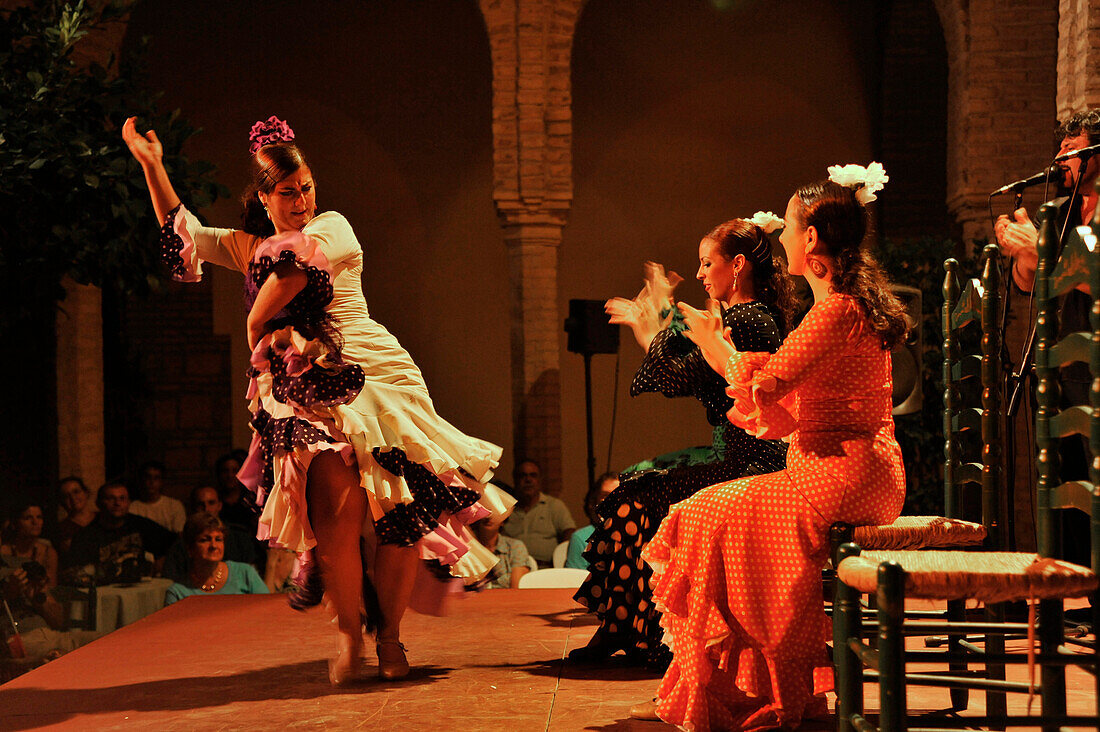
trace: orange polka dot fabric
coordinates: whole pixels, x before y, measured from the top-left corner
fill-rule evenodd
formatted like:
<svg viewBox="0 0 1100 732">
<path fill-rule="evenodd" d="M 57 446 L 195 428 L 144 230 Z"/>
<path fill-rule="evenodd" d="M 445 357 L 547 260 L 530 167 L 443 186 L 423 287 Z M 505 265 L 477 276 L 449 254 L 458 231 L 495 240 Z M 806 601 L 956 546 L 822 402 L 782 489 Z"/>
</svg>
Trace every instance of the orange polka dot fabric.
<svg viewBox="0 0 1100 732">
<path fill-rule="evenodd" d="M 665 721 L 693 730 L 795 727 L 805 718 L 826 712 L 823 692 L 832 688 L 832 672 L 825 645 L 829 630 L 823 608 L 820 573 L 828 554 L 828 528 L 836 521 L 864 524 L 890 523 L 899 515 L 904 497 L 904 474 L 890 410 L 892 386 L 889 354 L 869 329 L 862 308 L 848 296 L 833 294 L 816 304 L 775 354 L 742 354 L 728 372 L 739 412 L 756 420 L 755 428 L 768 428 L 771 420 L 791 428 L 786 470 L 716 484 L 673 506 L 642 555 L 655 569 L 654 595 L 674 658 L 658 689 L 658 713 Z"/>
</svg>

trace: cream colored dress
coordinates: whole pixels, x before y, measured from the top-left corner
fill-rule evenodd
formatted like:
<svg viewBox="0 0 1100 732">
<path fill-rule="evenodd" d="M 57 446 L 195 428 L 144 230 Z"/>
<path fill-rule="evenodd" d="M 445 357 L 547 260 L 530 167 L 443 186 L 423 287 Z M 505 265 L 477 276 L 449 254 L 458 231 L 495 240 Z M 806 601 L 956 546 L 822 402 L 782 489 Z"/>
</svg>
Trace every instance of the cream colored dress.
<svg viewBox="0 0 1100 732">
<path fill-rule="evenodd" d="M 238 230 L 205 227 L 181 205 L 170 214 L 161 234 L 162 254 L 178 281 L 198 281 L 205 261 L 246 274 L 246 298 L 249 308 L 267 276 L 279 262 L 290 262 L 307 274 L 308 284 L 269 324 L 270 329 L 252 352 L 249 390 L 254 434 L 248 458 L 237 477 L 256 493 L 261 509 L 259 538 L 300 553 L 316 545 L 306 509 L 306 475 L 312 458 L 322 450 L 334 450 L 359 469 L 379 543 L 417 544 L 424 559 L 437 559 L 470 584 L 485 576 L 497 560 L 474 540 L 466 525 L 486 515 L 506 516 L 515 500 L 487 484 L 501 456 L 501 447 L 464 434 L 436 413 L 420 370 L 392 334 L 370 317 L 361 284 L 363 252 L 347 220 L 335 211 L 318 215 L 299 232 L 289 232 L 264 239 Z"/>
</svg>

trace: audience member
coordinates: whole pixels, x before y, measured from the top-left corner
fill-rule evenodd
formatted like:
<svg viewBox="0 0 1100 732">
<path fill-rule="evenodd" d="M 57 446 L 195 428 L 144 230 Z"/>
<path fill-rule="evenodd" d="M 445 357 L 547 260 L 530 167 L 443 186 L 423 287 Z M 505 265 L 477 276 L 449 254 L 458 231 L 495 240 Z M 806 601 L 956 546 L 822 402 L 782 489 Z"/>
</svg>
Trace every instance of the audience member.
<svg viewBox="0 0 1100 732">
<path fill-rule="evenodd" d="M 176 534 L 181 533 L 186 517 L 186 512 L 181 501 L 163 494 L 163 477 L 165 470 L 163 464 L 156 461 L 149 461 L 142 466 L 138 476 L 138 489 L 141 496 L 130 505 L 130 513 L 147 518 Z"/>
<path fill-rule="evenodd" d="M 540 468 L 535 461 L 527 459 L 517 463 L 514 473 L 516 505 L 513 512 L 501 527 L 501 533 L 509 537 L 521 539 L 540 567 L 551 567 L 553 552 L 559 543 L 568 539 L 575 529 L 575 523 L 566 505 L 560 499 L 541 493 Z"/>
<path fill-rule="evenodd" d="M 202 511 L 187 518 L 183 532 L 183 539 L 189 558 L 189 570 L 184 578 L 178 581 L 167 590 L 164 604 L 169 605 L 188 596 L 207 594 L 268 594 L 268 589 L 254 567 L 248 564 L 225 559 L 225 547 L 226 527 L 218 517 Z"/>
<path fill-rule="evenodd" d="M 522 541 L 501 534 L 501 521 L 491 516 L 482 519 L 471 525 L 479 542 L 498 557 L 499 562 L 495 569 L 492 580 L 487 584 L 487 588 L 518 588 L 521 577 L 537 567 Z"/>
<path fill-rule="evenodd" d="M 32 662 L 45 660 L 68 651 L 91 639 L 92 633 L 64 632 L 66 621 L 64 606 L 51 593 L 57 582 L 58 557 L 50 543 L 41 538 L 44 516 L 42 506 L 35 504 L 26 504 L 17 512 L 10 528 L 11 535 L 0 547 L 0 597 L 5 624 L 14 623 L 2 636 L 14 632 L 18 639 L 8 638 L 8 652 Z"/>
<path fill-rule="evenodd" d="M 95 519 L 97 511 L 95 504 L 91 499 L 91 493 L 82 479 L 76 476 L 68 476 L 59 482 L 59 500 L 67 515 L 59 524 L 55 532 L 57 550 L 62 554 L 68 552 L 73 538 L 78 531 L 89 524 Z"/>
<path fill-rule="evenodd" d="M 595 482 L 586 495 L 584 509 L 590 523 L 574 532 L 569 540 L 567 556 L 564 566 L 570 568 L 588 569 L 588 563 L 582 556 L 589 540 L 595 530 L 595 525 L 600 522 L 599 518 L 596 513 L 596 506 L 613 491 L 619 486 L 619 476 L 614 473 L 605 473 L 597 478 Z"/>
<path fill-rule="evenodd" d="M 216 487 L 222 506 L 220 517 L 225 522 L 246 528 L 254 536 L 257 528 L 259 512 L 250 498 L 249 491 L 237 480 L 237 474 L 241 467 L 243 461 L 234 451 L 218 458 L 215 464 L 215 473 Z"/>
<path fill-rule="evenodd" d="M 251 565 L 256 563 L 255 541 L 244 528 L 224 522 L 224 559 Z M 188 549 L 182 535 L 175 542 L 169 550 L 164 563 L 163 575 L 177 582 L 185 582 L 190 569 Z M 193 490 L 190 497 L 190 510 L 192 515 L 202 513 L 215 517 L 219 516 L 223 505 L 214 487 L 204 486 Z"/>
<path fill-rule="evenodd" d="M 42 537 L 44 522 L 44 512 L 42 506 L 36 503 L 25 503 L 14 512 L 14 518 L 0 545 L 0 556 L 10 567 L 25 569 L 28 564 L 38 565 L 29 571 L 36 576 L 44 571 L 49 587 L 56 586 L 58 574 L 58 555 L 50 542 Z"/>
<path fill-rule="evenodd" d="M 108 482 L 99 489 L 97 497 L 99 512 L 95 521 L 83 528 L 74 536 L 69 553 L 62 557 L 63 566 L 77 572 L 88 565 L 93 565 L 97 583 L 105 584 L 138 577 L 159 569 L 165 555 L 174 539 L 173 533 L 148 518 L 132 514 L 129 510 L 131 503 L 126 485 L 120 482 Z M 151 553 L 156 559 L 152 568 L 146 566 L 145 552 Z"/>
</svg>

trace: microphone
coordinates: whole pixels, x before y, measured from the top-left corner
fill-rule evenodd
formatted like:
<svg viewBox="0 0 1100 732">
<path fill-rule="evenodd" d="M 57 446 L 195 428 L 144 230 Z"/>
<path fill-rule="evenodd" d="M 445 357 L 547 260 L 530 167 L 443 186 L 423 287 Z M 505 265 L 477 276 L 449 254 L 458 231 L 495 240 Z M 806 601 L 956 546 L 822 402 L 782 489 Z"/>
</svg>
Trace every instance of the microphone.
<svg viewBox="0 0 1100 732">
<path fill-rule="evenodd" d="M 1097 153 L 1100 153 L 1100 144 L 1094 144 L 1086 147 L 1060 154 L 1053 159 L 1055 163 L 1061 162 L 1078 157 L 1087 158 Z"/>
<path fill-rule="evenodd" d="M 990 194 L 991 198 L 1005 193 L 1012 192 L 1018 193 L 1026 188 L 1044 183 L 1049 178 L 1053 178 L 1061 173 L 1059 165 L 1051 165 L 1050 167 L 1025 179 L 1021 179 L 1001 187 Z M 1079 153 L 1083 151 L 1075 151 L 1075 153 Z"/>
</svg>

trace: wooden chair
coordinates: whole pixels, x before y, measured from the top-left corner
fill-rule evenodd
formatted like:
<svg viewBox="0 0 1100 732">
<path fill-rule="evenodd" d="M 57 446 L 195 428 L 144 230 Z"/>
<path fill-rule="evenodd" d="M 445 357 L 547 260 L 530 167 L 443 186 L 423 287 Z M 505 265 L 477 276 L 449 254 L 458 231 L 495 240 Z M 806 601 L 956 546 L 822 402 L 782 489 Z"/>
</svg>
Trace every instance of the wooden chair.
<svg viewBox="0 0 1100 732">
<path fill-rule="evenodd" d="M 1039 309 L 1037 358 L 1039 410 L 1036 417 L 1039 440 L 1039 553 L 1000 552 L 862 551 L 855 543 L 841 546 L 834 616 L 834 653 L 838 674 L 838 722 L 840 730 L 905 730 L 908 723 L 905 684 L 1031 693 L 1032 685 L 995 678 L 1004 664 L 1038 664 L 1041 669 L 1042 716 L 1009 715 L 1001 708 L 991 708 L 985 716 L 921 718 L 923 727 L 985 726 L 1039 726 L 1048 731 L 1067 725 L 1086 725 L 1100 729 L 1100 715 L 1066 715 L 1065 666 L 1075 664 L 1097 672 L 1100 662 L 1095 643 L 1087 654 L 1067 654 L 1060 649 L 1065 639 L 1063 600 L 1096 593 L 1097 577 L 1095 571 L 1056 559 L 1052 553 L 1055 527 L 1052 507 L 1059 503 L 1058 495 L 1080 494 L 1074 489 L 1059 490 L 1057 450 L 1052 437 L 1070 427 L 1090 433 L 1093 455 L 1100 455 L 1100 395 L 1093 389 L 1093 404 L 1057 419 L 1057 366 L 1076 346 L 1056 347 L 1057 295 L 1088 277 L 1094 299 L 1089 354 L 1094 377 L 1100 376 L 1100 308 L 1094 295 L 1100 292 L 1100 252 L 1096 234 L 1100 227 L 1083 227 L 1073 234 L 1064 259 L 1058 264 L 1054 209 L 1049 203 L 1040 210 L 1040 260 L 1036 291 Z M 906 621 L 904 610 L 905 597 L 955 601 L 978 600 L 989 605 L 1010 600 L 1038 602 L 1038 654 L 1031 642 L 1027 653 L 1006 653 L 996 643 L 1008 633 L 1034 637 L 1035 623 Z M 906 671 L 906 662 L 950 662 L 951 658 L 941 651 L 906 651 L 905 636 L 945 633 L 955 637 L 971 632 L 985 636 L 986 673 L 949 667 L 945 672 L 915 673 Z M 863 663 L 878 671 L 867 676 L 879 679 L 881 712 L 875 727 L 862 714 Z M 875 592 L 877 599 L 877 649 L 864 644 L 859 592 Z M 997 476 L 1001 457 L 993 445 L 983 451 L 983 487 Z M 983 390 L 983 431 L 994 426 L 985 417 L 999 416 L 993 393 Z M 983 374 L 994 365 L 991 355 L 1000 345 L 983 338 Z M 1093 534 L 1094 558 L 1100 535 L 1094 513 Z M 1094 463 L 1091 475 L 1095 486 L 1100 465 Z"/>
</svg>

